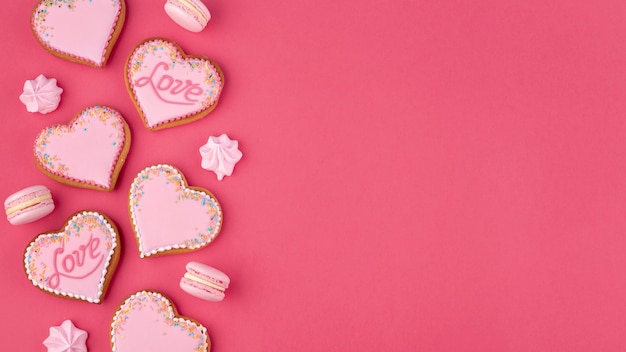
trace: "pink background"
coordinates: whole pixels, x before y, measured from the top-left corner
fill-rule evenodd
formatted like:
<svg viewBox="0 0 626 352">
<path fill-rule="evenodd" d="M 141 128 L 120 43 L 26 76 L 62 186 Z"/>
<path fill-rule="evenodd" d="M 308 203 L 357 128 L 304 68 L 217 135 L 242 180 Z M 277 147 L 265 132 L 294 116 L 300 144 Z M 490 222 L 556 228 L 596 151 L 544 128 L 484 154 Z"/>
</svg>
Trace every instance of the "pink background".
<svg viewBox="0 0 626 352">
<path fill-rule="evenodd" d="M 127 0 L 127 23 L 106 67 L 100 70 L 58 59 L 42 50 L 29 29 L 29 16 L 35 1 L 6 1 L 0 14 L 3 76 L 0 92 L 3 106 L 1 198 L 24 187 L 42 183 L 52 189 L 58 208 L 44 220 L 17 227 L 0 220 L 0 265 L 3 350 L 41 351 L 50 326 L 69 318 L 89 333 L 89 351 L 109 351 L 109 323 L 119 302 L 139 289 L 159 290 L 173 299 L 180 313 L 195 318 L 208 328 L 215 351 L 622 351 L 626 345 L 626 219 L 626 5 L 625 1 L 461 0 L 419 1 L 308 1 L 206 0 L 214 16 L 204 33 L 188 33 L 167 18 L 159 1 Z M 124 86 L 123 65 L 132 48 L 143 39 L 159 35 L 177 41 L 188 53 L 209 56 L 222 66 L 227 81 L 219 107 L 206 118 L 192 124 L 156 132 L 145 130 Z M 190 254 L 140 259 L 129 222 L 126 199 L 130 183 L 138 171 L 152 163 L 170 163 L 181 169 L 191 184 L 211 189 L 223 205 L 225 220 L 222 233 L 211 246 Z M 123 255 L 108 294 L 101 306 L 44 295 L 26 279 L 21 253 L 35 234 L 59 229 L 69 215 L 85 208 L 108 214 L 122 230 Z M 132 128 L 132 147 L 114 193 L 104 193 L 60 185 L 40 173 L 32 159 L 32 142 L 39 131 L 47 125 L 68 122 L 81 108 L 101 103 L 119 109 Z M 185 264 L 194 259 L 224 270 L 233 280 L 224 302 L 203 302 L 182 292 L 177 285 Z M 223 182 L 200 167 L 199 147 L 211 136 L 223 133 L 239 140 L 244 158 Z M 24 81 L 41 73 L 57 78 L 64 91 L 60 108 L 49 115 L 29 114 L 18 99 Z"/>
</svg>

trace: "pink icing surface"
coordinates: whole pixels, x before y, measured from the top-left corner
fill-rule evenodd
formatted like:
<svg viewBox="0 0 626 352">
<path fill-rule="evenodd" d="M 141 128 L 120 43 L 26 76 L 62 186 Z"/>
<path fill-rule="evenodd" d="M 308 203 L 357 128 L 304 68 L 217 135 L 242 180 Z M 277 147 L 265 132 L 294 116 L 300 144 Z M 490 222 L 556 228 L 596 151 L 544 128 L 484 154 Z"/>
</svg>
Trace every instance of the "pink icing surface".
<svg viewBox="0 0 626 352">
<path fill-rule="evenodd" d="M 92 185 L 106 189 L 111 188 L 113 172 L 127 137 L 124 128 L 125 123 L 119 112 L 107 107 L 96 106 L 85 109 L 69 126 L 63 125 L 52 126 L 43 130 L 36 139 L 34 150 L 36 159 L 42 168 L 54 175 L 80 183 Z"/>
<path fill-rule="evenodd" d="M 131 296 L 122 304 L 114 315 L 111 327 L 112 351 L 117 352 L 127 352 L 146 351 L 159 352 L 163 351 L 192 352 L 209 351 L 208 335 L 205 327 L 187 319 L 175 316 L 171 302 L 161 294 L 153 292 L 140 291 Z"/>
<path fill-rule="evenodd" d="M 24 260 L 27 276 L 35 286 L 43 290 L 56 294 L 84 300 L 94 303 L 99 303 L 101 298 L 109 264 L 114 254 L 114 250 L 118 245 L 116 232 L 104 217 L 96 212 L 81 212 L 72 217 L 62 232 L 41 234 L 30 244 L 26 251 Z"/>
<path fill-rule="evenodd" d="M 170 165 L 155 165 L 142 170 L 137 176 L 131 186 L 130 195 L 130 210 L 132 223 L 139 243 L 140 256 L 144 257 L 168 250 L 182 248 L 191 250 L 201 248 L 213 241 L 218 234 L 221 227 L 222 216 L 219 204 L 213 196 L 204 192 L 187 188 L 179 171 Z"/>
<path fill-rule="evenodd" d="M 44 0 L 38 5 L 33 14 L 32 19 L 33 30 L 42 42 L 51 48 L 62 53 L 82 59 L 93 63 L 97 66 L 101 66 L 105 60 L 105 52 L 119 17 L 122 6 L 119 0 Z"/>
<path fill-rule="evenodd" d="M 140 44 L 129 57 L 127 69 L 128 83 L 131 93 L 140 109 L 147 127 L 152 129 L 169 122 L 183 119 L 190 116 L 203 113 L 217 103 L 223 84 L 217 69 L 208 59 L 195 57 L 185 58 L 176 45 L 171 42 L 160 39 L 154 39 Z"/>
</svg>

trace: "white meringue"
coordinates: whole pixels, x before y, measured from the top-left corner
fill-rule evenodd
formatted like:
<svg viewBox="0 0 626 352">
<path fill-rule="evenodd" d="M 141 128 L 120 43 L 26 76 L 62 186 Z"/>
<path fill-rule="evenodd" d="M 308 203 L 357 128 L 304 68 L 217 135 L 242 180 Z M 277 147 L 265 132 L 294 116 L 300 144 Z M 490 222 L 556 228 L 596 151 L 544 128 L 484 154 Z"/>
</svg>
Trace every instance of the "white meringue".
<svg viewBox="0 0 626 352">
<path fill-rule="evenodd" d="M 88 352 L 86 345 L 86 340 L 88 336 L 87 332 L 74 326 L 71 320 L 66 320 L 59 326 L 50 327 L 50 336 L 44 340 L 43 344 L 48 348 L 48 352 Z"/>
<path fill-rule="evenodd" d="M 201 167 L 205 169 L 216 173 L 218 180 L 222 180 L 224 176 L 229 176 L 232 174 L 235 164 L 242 158 L 243 154 L 238 148 L 238 140 L 232 140 L 225 134 L 223 134 L 218 137 L 210 136 L 207 143 L 205 145 L 201 146 L 199 150 L 202 157 Z"/>
<path fill-rule="evenodd" d="M 19 96 L 20 101 L 26 105 L 27 111 L 32 112 L 37 112 L 45 114 L 56 110 L 60 102 L 61 96 L 63 89 L 57 86 L 57 80 L 53 78 L 51 79 L 46 78 L 42 73 L 38 77 L 33 80 L 27 80 L 24 84 L 23 93 Z"/>
</svg>

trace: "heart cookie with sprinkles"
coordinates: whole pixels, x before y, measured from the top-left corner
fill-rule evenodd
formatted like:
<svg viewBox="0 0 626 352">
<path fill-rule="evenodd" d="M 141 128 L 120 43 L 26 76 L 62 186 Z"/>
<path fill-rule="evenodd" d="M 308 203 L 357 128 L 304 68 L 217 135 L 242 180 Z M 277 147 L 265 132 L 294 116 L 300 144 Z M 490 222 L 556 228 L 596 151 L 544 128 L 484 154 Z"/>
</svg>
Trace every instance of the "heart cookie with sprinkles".
<svg viewBox="0 0 626 352">
<path fill-rule="evenodd" d="M 156 130 L 192 122 L 204 117 L 216 107 L 224 84 L 223 74 L 219 66 L 208 58 L 202 56 L 186 55 L 176 43 L 160 38 L 154 38 L 143 41 L 130 54 L 125 67 L 125 76 L 127 89 L 146 127 L 151 130 Z"/>
<path fill-rule="evenodd" d="M 216 238 L 221 228 L 222 220 L 222 210 L 217 200 L 208 190 L 197 187 L 188 187 L 184 177 L 180 171 L 171 165 L 156 165 L 145 168 L 138 174 L 131 185 L 129 200 L 129 208 L 131 220 L 138 244 L 140 257 L 146 257 L 154 255 L 172 254 L 197 250 L 206 246 Z"/>
<path fill-rule="evenodd" d="M 109 282 L 115 271 L 120 255 L 120 245 L 118 232 L 114 223 L 107 217 L 97 212 L 91 211 L 85 211 L 74 214 L 60 231 L 41 234 L 34 239 L 26 249 L 24 257 L 25 271 L 28 278 L 36 287 L 48 293 L 67 298 L 87 301 L 93 303 L 100 303 L 106 292 Z"/>
<path fill-rule="evenodd" d="M 69 125 L 59 125 L 48 127 L 41 131 L 35 141 L 34 150 L 35 160 L 38 166 L 46 175 L 59 182 L 78 187 L 107 191 L 113 190 L 118 176 L 130 148 L 130 131 L 126 122 L 119 112 L 111 108 L 103 106 L 93 106 L 85 109 L 75 117 Z"/>
<path fill-rule="evenodd" d="M 104 67 L 122 29 L 125 18 L 125 0 L 41 0 L 34 8 L 31 18 L 31 27 L 36 38 L 43 47 L 52 54 L 61 58 L 94 67 Z"/>
<path fill-rule="evenodd" d="M 160 351 L 195 352 L 210 352 L 210 340 L 206 328 L 196 321 L 190 318 L 179 316 L 172 302 L 161 293 L 150 291 L 139 291 L 126 299 L 118 308 L 113 317 L 111 328 L 111 343 L 113 352 Z"/>
</svg>

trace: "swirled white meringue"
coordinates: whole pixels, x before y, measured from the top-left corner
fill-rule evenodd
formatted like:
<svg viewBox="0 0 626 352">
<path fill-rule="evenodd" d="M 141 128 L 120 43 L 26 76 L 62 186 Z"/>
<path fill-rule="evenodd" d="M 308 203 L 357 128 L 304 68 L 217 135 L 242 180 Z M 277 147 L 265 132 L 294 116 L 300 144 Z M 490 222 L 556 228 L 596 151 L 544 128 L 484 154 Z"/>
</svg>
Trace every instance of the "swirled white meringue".
<svg viewBox="0 0 626 352">
<path fill-rule="evenodd" d="M 238 140 L 232 140 L 225 134 L 223 134 L 218 137 L 210 136 L 207 143 L 205 145 L 201 146 L 199 150 L 202 157 L 201 167 L 205 169 L 216 173 L 218 180 L 222 180 L 224 176 L 229 176 L 232 174 L 235 164 L 242 158 L 243 154 L 238 148 Z"/>
<path fill-rule="evenodd" d="M 19 96 L 20 101 L 26 105 L 27 111 L 32 112 L 37 112 L 45 114 L 56 110 L 60 102 L 61 96 L 63 89 L 57 86 L 57 80 L 53 78 L 51 79 L 46 78 L 42 73 L 38 77 L 33 80 L 27 80 L 24 84 L 23 93 Z"/>
<path fill-rule="evenodd" d="M 59 326 L 50 327 L 50 333 L 49 337 L 45 339 L 43 343 L 47 348 L 49 352 L 87 352 L 86 344 L 86 340 L 88 336 L 87 332 L 76 327 L 71 320 L 66 320 Z"/>
</svg>

